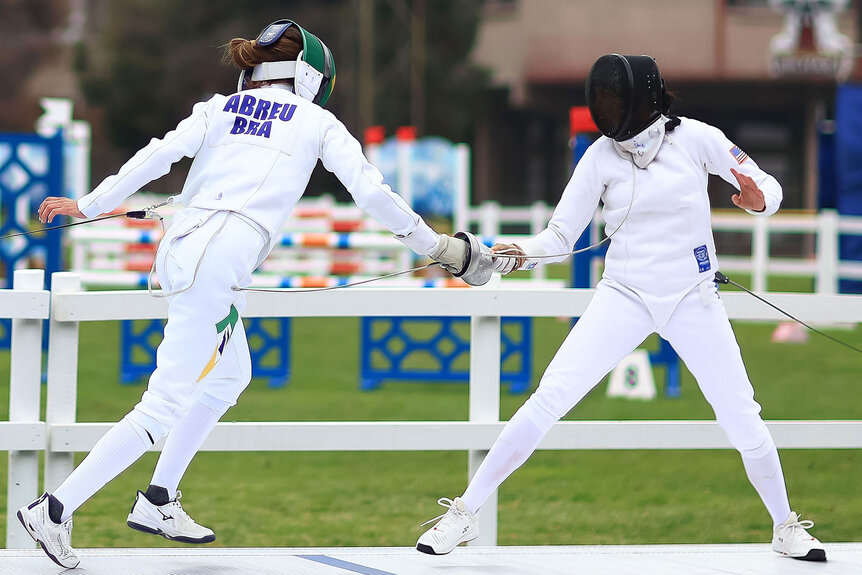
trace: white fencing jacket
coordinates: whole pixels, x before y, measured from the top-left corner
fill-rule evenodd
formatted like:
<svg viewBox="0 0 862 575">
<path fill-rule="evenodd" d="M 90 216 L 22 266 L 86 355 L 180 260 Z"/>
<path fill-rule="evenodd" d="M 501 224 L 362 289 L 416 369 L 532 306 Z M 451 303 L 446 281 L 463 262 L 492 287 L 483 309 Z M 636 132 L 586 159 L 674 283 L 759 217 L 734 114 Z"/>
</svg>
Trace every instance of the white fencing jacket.
<svg viewBox="0 0 862 575">
<path fill-rule="evenodd" d="M 719 129 L 692 119 L 684 118 L 672 133 L 666 134 L 656 157 L 646 168 L 636 168 L 629 153 L 622 151 L 610 138 L 602 137 L 590 146 L 576 167 L 546 229 L 519 244 L 528 255 L 560 254 L 571 251 L 577 239 L 590 222 L 600 200 L 606 234 L 613 234 L 606 257 L 603 277 L 636 292 L 645 304 L 659 327 L 665 325 L 682 297 L 705 279 L 712 279 L 719 268 L 712 233 L 707 183 L 709 174 L 717 175 L 739 189 L 731 168 L 752 178 L 764 195 L 766 210 L 755 215 L 770 215 L 776 212 L 783 197 L 780 184 L 726 137 Z M 552 261 L 561 261 L 564 257 L 527 261 L 526 266 Z"/>
<path fill-rule="evenodd" d="M 316 163 L 320 159 L 327 170 L 333 172 L 350 193 L 357 205 L 387 227 L 408 247 L 424 256 L 436 246 L 438 235 L 384 182 L 380 171 L 366 160 L 359 143 L 333 114 L 294 93 L 284 85 L 273 85 L 263 88 L 247 90 L 227 96 L 217 95 L 194 106 L 192 113 L 162 139 L 154 139 L 123 165 L 117 174 L 109 177 L 77 202 L 79 210 L 88 218 L 111 211 L 147 183 L 167 173 L 173 163 L 184 157 L 194 157 L 193 163 L 178 201 L 189 207 L 236 212 L 254 221 L 269 235 L 270 249 L 287 217 L 304 192 Z"/>
</svg>

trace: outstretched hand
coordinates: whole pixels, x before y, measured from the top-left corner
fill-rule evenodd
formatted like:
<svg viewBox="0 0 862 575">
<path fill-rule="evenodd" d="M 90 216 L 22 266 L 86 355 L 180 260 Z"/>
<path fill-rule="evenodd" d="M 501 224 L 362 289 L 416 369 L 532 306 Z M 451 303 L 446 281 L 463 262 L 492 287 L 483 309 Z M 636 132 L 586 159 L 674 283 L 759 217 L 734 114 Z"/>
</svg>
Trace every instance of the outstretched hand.
<svg viewBox="0 0 862 575">
<path fill-rule="evenodd" d="M 61 197 L 48 197 L 42 203 L 39 208 L 38 213 L 39 218 L 42 223 L 49 223 L 57 216 L 64 215 L 82 219 L 86 217 L 78 208 L 76 201 L 69 198 Z"/>
<path fill-rule="evenodd" d="M 497 257 L 492 257 L 494 270 L 499 272 L 504 275 L 509 273 L 516 269 L 520 269 L 524 265 L 525 257 L 519 257 L 525 255 L 523 250 L 515 244 L 507 244 L 497 243 L 492 246 L 491 250 L 492 254 L 502 254 L 520 256 L 515 258 L 511 257 L 507 258 Z"/>
<path fill-rule="evenodd" d="M 741 173 L 731 167 L 731 172 L 737 180 L 740 186 L 740 190 L 738 194 L 732 195 L 731 200 L 737 207 L 758 212 L 764 211 L 766 207 L 764 196 L 751 177 Z"/>
</svg>

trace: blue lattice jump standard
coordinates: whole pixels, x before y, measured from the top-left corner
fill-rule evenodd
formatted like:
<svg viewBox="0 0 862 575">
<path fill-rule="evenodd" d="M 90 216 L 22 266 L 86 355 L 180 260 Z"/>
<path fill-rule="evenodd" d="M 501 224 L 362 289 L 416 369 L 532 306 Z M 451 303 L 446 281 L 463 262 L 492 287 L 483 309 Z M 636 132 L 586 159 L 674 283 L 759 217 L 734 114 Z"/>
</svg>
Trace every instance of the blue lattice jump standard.
<svg viewBox="0 0 862 575">
<path fill-rule="evenodd" d="M 251 318 L 243 320 L 251 354 L 253 377 L 267 378 L 270 389 L 283 387 L 290 381 L 291 373 L 290 355 L 291 327 L 290 318 Z M 156 349 L 163 336 L 164 320 L 128 320 L 121 322 L 120 352 L 121 356 L 120 381 L 125 384 L 134 384 L 149 376 L 156 368 Z"/>
<path fill-rule="evenodd" d="M 47 138 L 34 134 L 0 134 L 0 236 L 14 233 L 31 231 L 31 223 L 41 227 L 36 216 L 37 208 L 47 196 L 63 196 L 63 143 L 62 136 L 59 132 L 55 137 Z M 35 266 L 29 261 L 34 258 L 42 259 L 49 290 L 52 273 L 62 269 L 61 230 L 55 230 L 39 234 L 20 236 L 0 241 L 0 288 L 10 288 L 13 270 Z M 0 321 L 0 348 L 10 348 L 11 323 L 9 319 Z M 62 217 L 51 223 L 55 225 L 65 223 L 66 218 Z M 44 330 L 46 343 L 48 333 Z"/>
<path fill-rule="evenodd" d="M 467 382 L 469 378 L 469 319 L 461 317 L 365 317 L 361 321 L 360 388 L 364 390 L 378 389 L 384 381 L 439 382 Z M 508 383 L 510 393 L 525 393 L 530 387 L 532 372 L 532 318 L 502 318 L 501 323 L 501 382 Z"/>
</svg>

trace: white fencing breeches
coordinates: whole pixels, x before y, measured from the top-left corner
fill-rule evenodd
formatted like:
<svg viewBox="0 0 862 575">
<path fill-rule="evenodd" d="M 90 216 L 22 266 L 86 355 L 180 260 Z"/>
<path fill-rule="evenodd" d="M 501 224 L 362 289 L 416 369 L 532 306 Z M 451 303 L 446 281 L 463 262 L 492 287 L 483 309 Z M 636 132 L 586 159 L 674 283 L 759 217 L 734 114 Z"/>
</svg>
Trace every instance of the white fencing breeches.
<svg viewBox="0 0 862 575">
<path fill-rule="evenodd" d="M 683 298 L 665 326 L 659 329 L 645 306 L 634 292 L 603 279 L 584 314 L 577 322 L 549 365 L 535 394 L 538 401 L 559 419 L 569 411 L 625 357 L 649 335 L 656 332 L 669 342 L 694 376 L 704 396 L 714 410 L 717 420 L 736 449 L 743 451 L 756 449 L 766 441 L 769 432 L 760 417 L 760 406 L 754 399 L 754 392 L 745 370 L 740 351 L 725 310 L 714 283 L 709 281 L 692 290 Z"/>
<path fill-rule="evenodd" d="M 754 399 L 754 393 L 743 364 L 742 357 L 723 304 L 712 281 L 705 282 L 685 295 L 665 326 L 659 328 L 646 307 L 636 293 L 611 281 L 601 280 L 587 309 L 572 329 L 548 366 L 536 391 L 513 416 L 488 454 L 462 497 L 468 511 L 475 512 L 499 484 L 526 460 L 553 424 L 567 413 L 627 355 L 652 333 L 657 332 L 671 344 L 692 373 L 733 446 L 745 457 L 758 458 L 776 450 L 768 429 L 760 417 L 760 406 Z M 782 482 L 775 498 L 786 500 Z"/>
<path fill-rule="evenodd" d="M 194 209 L 186 209 L 178 215 L 160 245 L 156 261 L 156 270 L 163 290 L 170 293 L 168 317 L 163 340 L 157 350 L 156 369 L 151 376 L 147 390 L 128 417 L 147 431 L 154 441 L 169 431 L 172 424 L 204 393 L 233 405 L 251 379 L 251 360 L 241 316 L 245 306 L 245 293 L 232 288 L 248 286 L 266 240 L 254 226 L 235 213 Z"/>
</svg>

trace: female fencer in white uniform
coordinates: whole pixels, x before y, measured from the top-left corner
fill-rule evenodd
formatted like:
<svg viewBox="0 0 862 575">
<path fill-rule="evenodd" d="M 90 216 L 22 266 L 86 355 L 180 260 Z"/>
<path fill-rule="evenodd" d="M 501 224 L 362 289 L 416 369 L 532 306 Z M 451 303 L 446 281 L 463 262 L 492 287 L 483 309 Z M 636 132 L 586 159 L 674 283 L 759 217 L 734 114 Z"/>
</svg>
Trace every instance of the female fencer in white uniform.
<svg viewBox="0 0 862 575">
<path fill-rule="evenodd" d="M 333 114 L 323 109 L 336 81 L 333 55 L 320 39 L 287 19 L 268 25 L 255 40 L 233 39 L 225 53 L 242 72 L 236 94 L 218 95 L 195 105 L 190 116 L 160 140 L 155 139 L 87 195 L 78 200 L 47 198 L 38 213 L 48 223 L 56 216 L 91 217 L 113 210 L 141 187 L 168 172 L 173 163 L 186 156 L 194 159 L 178 202 L 186 206 L 175 218 L 159 247 L 155 266 L 164 295 L 169 297 L 168 321 L 157 354 L 157 366 L 139 404 L 99 440 L 87 457 L 52 494 L 46 494 L 19 511 L 18 518 L 54 561 L 65 567 L 76 567 L 79 559 L 70 544 L 73 511 L 138 458 L 165 434 L 167 439 L 148 490 L 138 493 L 127 523 L 130 527 L 178 541 L 202 543 L 214 540 L 213 531 L 194 522 L 181 508 L 177 486 L 191 459 L 221 416 L 233 404 L 251 379 L 250 355 L 241 319 L 246 293 L 235 289 L 249 286 L 251 274 L 270 252 L 289 213 L 304 192 L 318 160 L 341 181 L 361 208 L 385 225 L 401 242 L 418 254 L 429 255 L 457 272 L 463 262 L 466 243 L 436 233 L 384 182 L 380 172 L 365 159 L 359 143 Z"/>
<path fill-rule="evenodd" d="M 461 497 L 439 501 L 449 511 L 417 541 L 419 551 L 440 555 L 479 535 L 476 514 L 489 495 L 531 455 L 547 431 L 648 335 L 655 332 L 671 343 L 694 377 L 732 444 L 740 452 L 747 475 L 774 521 L 773 549 L 781 554 L 808 560 L 826 560 L 823 546 L 804 529 L 813 525 L 791 512 L 777 449 L 764 422 L 714 279 L 718 266 L 711 227 L 707 178 L 715 173 L 740 191 L 731 197 L 735 205 L 760 218 L 776 213 L 783 196 L 780 185 L 718 129 L 699 121 L 669 115 L 670 100 L 655 61 L 647 56 L 624 56 L 614 54 L 600 57 L 592 67 L 586 85 L 588 107 L 603 137 L 591 145 L 578 163 L 546 229 L 517 245 L 496 245 L 491 251 L 527 257 L 494 258 L 496 269 L 504 273 L 566 258 L 532 259 L 528 256 L 567 254 L 591 220 L 599 202 L 610 239 L 603 275 L 593 298 L 547 368 L 535 393 L 511 418 Z"/>
</svg>

